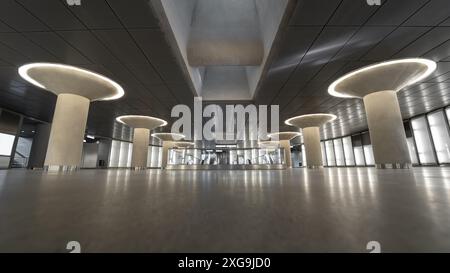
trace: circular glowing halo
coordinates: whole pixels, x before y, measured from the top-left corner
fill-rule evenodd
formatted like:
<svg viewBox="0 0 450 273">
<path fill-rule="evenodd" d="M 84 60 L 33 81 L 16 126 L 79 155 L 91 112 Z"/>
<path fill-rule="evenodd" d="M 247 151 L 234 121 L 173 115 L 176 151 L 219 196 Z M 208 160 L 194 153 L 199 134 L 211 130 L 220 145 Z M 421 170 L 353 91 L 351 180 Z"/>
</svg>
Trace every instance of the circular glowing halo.
<svg viewBox="0 0 450 273">
<path fill-rule="evenodd" d="M 418 58 L 409 58 L 407 59 L 402 59 L 387 61 L 366 66 L 346 74 L 335 81 L 329 86 L 328 91 L 329 94 L 336 97 L 347 98 L 358 98 L 360 97 L 344 94 L 339 92 L 335 90 L 337 85 L 346 80 L 363 72 L 367 72 L 369 70 L 386 66 L 398 64 L 403 63 L 416 63 L 423 64 L 427 66 L 427 70 L 423 73 L 410 81 L 409 81 L 407 85 L 401 87 L 400 89 L 418 82 L 426 78 L 436 70 L 437 66 L 436 62 L 428 59 Z"/>
<path fill-rule="evenodd" d="M 173 146 L 179 148 L 184 148 L 192 146 L 195 146 L 195 143 L 194 142 L 182 141 L 172 141 Z"/>
<path fill-rule="evenodd" d="M 154 133 L 150 135 L 153 137 L 155 137 L 161 140 L 162 141 L 170 141 L 174 140 L 177 141 L 178 141 L 185 138 L 185 135 L 176 133 Z M 168 140 L 171 139 L 173 139 L 172 140 Z M 164 138 L 167 137 L 166 139 Z"/>
<path fill-rule="evenodd" d="M 125 93 L 123 88 L 119 84 L 112 80 L 100 74 L 84 69 L 69 65 L 53 63 L 31 63 L 29 64 L 25 64 L 18 68 L 18 72 L 21 77 L 25 80 L 34 85 L 40 88 L 48 90 L 45 86 L 36 80 L 31 77 L 28 73 L 30 69 L 42 67 L 49 68 L 56 68 L 68 70 L 71 70 L 78 73 L 83 73 L 95 78 L 99 79 L 107 84 L 112 85 L 116 90 L 116 94 L 106 97 L 97 100 L 115 100 L 121 98 Z"/>
<path fill-rule="evenodd" d="M 331 122 L 337 119 L 337 116 L 333 114 L 319 113 L 315 114 L 310 114 L 302 115 L 290 118 L 286 120 L 285 119 L 285 124 L 291 126 L 298 127 L 290 122 L 293 121 L 293 120 L 303 118 L 301 119 L 306 119 L 309 117 L 313 117 L 311 118 L 318 117 L 326 117 L 330 118 L 328 120 L 317 125 L 316 125 L 317 127 L 325 123 Z"/>
<path fill-rule="evenodd" d="M 125 125 L 129 126 L 130 127 L 134 127 L 129 124 L 126 122 L 122 120 L 125 119 L 139 119 L 144 120 L 146 119 L 151 122 L 151 121 L 155 121 L 161 123 L 161 124 L 154 127 L 151 129 L 158 127 L 166 126 L 168 124 L 167 121 L 155 117 L 138 115 L 124 115 L 122 116 L 116 117 L 116 121 Z M 145 128 L 147 128 L 146 126 Z"/>
<path fill-rule="evenodd" d="M 283 135 L 292 136 L 292 137 L 288 139 L 290 140 L 297 137 L 301 136 L 301 134 L 300 132 L 286 131 L 284 132 L 280 132 L 268 134 L 267 136 L 271 139 L 274 137 L 280 139 L 278 140 L 283 140 Z M 287 140 L 286 138 L 285 140 Z"/>
<path fill-rule="evenodd" d="M 258 144 L 259 146 L 274 147 L 279 147 L 280 144 L 279 141 L 274 141 L 270 140 L 268 141 L 259 141 Z"/>
</svg>

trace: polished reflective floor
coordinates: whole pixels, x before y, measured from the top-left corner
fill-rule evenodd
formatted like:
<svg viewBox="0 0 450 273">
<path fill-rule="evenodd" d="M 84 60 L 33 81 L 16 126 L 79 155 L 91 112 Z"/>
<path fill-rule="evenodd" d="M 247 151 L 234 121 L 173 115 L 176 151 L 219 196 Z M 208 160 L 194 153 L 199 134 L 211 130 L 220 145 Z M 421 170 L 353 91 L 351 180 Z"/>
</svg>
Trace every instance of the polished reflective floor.
<svg viewBox="0 0 450 273">
<path fill-rule="evenodd" d="M 416 168 L 412 170 L 378 170 L 371 168 L 328 168 L 321 170 L 296 169 L 275 171 L 174 171 L 84 170 L 67 174 L 20 170 L 0 170 L 0 252 L 68 252 L 65 245 L 70 241 L 80 241 L 82 252 L 367 252 L 366 245 L 369 241 L 379 241 L 382 252 L 435 252 L 450 251 L 450 168 Z"/>
</svg>

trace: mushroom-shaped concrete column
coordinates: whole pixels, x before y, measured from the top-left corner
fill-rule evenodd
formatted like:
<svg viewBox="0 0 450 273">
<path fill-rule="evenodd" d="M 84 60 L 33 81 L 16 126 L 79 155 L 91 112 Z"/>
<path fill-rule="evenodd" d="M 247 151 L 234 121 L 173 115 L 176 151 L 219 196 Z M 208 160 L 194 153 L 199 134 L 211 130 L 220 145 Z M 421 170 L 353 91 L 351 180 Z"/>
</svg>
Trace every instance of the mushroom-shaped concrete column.
<svg viewBox="0 0 450 273">
<path fill-rule="evenodd" d="M 151 135 L 153 136 L 151 137 L 155 137 L 159 139 L 163 142 L 162 163 L 162 168 L 166 168 L 166 167 L 168 163 L 168 149 L 176 146 L 178 144 L 176 143 L 181 143 L 180 140 L 184 139 L 185 136 L 181 134 L 171 133 L 155 133 Z"/>
<path fill-rule="evenodd" d="M 147 168 L 147 158 L 150 135 L 150 131 L 157 127 L 163 126 L 167 125 L 167 122 L 161 119 L 153 117 L 148 116 L 130 115 L 126 115 L 115 118 L 117 121 L 126 125 L 130 127 L 134 128 L 133 145 L 132 154 L 132 158 L 131 167 L 137 170 Z"/>
<path fill-rule="evenodd" d="M 292 163 L 290 145 L 290 140 L 301 135 L 299 132 L 280 132 L 276 133 L 272 133 L 267 136 L 270 137 L 272 141 L 277 140 L 282 148 L 284 148 L 284 156 L 285 160 L 284 161 L 287 168 L 291 168 L 292 167 Z"/>
<path fill-rule="evenodd" d="M 45 161 L 45 168 L 51 170 L 72 170 L 78 168 L 81 161 L 83 142 L 89 107 L 91 101 L 110 100 L 118 99 L 124 95 L 124 91 L 120 85 L 106 77 L 90 71 L 76 67 L 61 64 L 43 63 L 32 63 L 20 67 L 18 73 L 27 81 L 39 87 L 56 94 L 57 98 Z"/>
<path fill-rule="evenodd" d="M 302 129 L 303 139 L 306 152 L 306 159 L 308 168 L 318 168 L 323 167 L 323 162 L 321 150 L 320 139 L 320 132 L 319 128 L 326 123 L 333 121 L 337 118 L 335 115 L 329 114 L 308 114 L 310 115 L 305 115 L 291 118 L 285 121 L 285 124 L 297 127 Z"/>
<path fill-rule="evenodd" d="M 396 92 L 407 86 L 422 80 L 431 74 L 436 68 L 436 63 L 430 60 L 413 58 L 415 59 L 406 59 L 396 60 L 380 63 L 359 69 L 348 74 L 340 78 L 330 85 L 328 92 L 334 96 L 348 98 L 362 98 L 364 102 L 375 161 L 377 168 L 383 168 L 387 167 L 398 168 L 409 168 L 411 164 L 401 113 L 397 97 Z"/>
</svg>

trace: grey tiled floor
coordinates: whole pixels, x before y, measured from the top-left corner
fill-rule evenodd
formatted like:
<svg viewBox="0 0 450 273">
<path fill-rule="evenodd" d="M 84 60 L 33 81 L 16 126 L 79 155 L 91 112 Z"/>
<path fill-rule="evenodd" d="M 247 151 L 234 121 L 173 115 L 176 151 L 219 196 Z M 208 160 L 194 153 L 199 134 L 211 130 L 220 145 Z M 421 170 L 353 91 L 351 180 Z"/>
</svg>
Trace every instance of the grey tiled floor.
<svg viewBox="0 0 450 273">
<path fill-rule="evenodd" d="M 66 243 L 73 240 L 80 241 L 83 252 L 367 252 L 366 243 L 373 240 L 379 241 L 384 252 L 450 251 L 450 168 L 416 168 L 412 170 L 377 170 L 370 168 L 328 168 L 321 170 L 296 169 L 281 171 L 175 171 L 83 170 L 69 174 L 47 173 L 38 171 L 12 170 L 0 170 L 0 252 L 66 252 Z"/>
</svg>

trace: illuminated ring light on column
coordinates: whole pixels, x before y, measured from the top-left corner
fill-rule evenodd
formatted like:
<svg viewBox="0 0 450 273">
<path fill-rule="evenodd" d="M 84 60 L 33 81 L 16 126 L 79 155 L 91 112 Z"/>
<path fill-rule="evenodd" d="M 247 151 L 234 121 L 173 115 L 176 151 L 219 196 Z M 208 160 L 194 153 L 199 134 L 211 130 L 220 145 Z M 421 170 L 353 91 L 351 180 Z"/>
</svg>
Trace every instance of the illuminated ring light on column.
<svg viewBox="0 0 450 273">
<path fill-rule="evenodd" d="M 57 95 L 66 93 L 75 94 L 87 98 L 91 101 L 106 100 L 113 100 L 121 98 L 124 94 L 124 90 L 119 84 L 104 76 L 88 70 L 64 64 L 46 63 L 32 63 L 21 66 L 18 70 L 19 75 L 28 82 L 36 86 L 54 93 Z"/>
<path fill-rule="evenodd" d="M 285 121 L 285 124 L 297 127 L 302 129 L 303 140 L 305 149 L 307 168 L 323 168 L 323 161 L 320 142 L 320 132 L 319 128 L 326 123 L 331 122 L 337 119 L 337 116 L 330 114 L 324 114 L 320 113 L 318 114 L 311 114 L 294 117 L 289 119 Z"/>
<path fill-rule="evenodd" d="M 47 91 L 54 93 L 57 97 L 47 149 L 44 166 L 46 170 L 56 171 L 65 170 L 75 170 L 79 168 L 81 161 L 85 131 L 91 101 L 113 100 L 121 98 L 124 94 L 124 90 L 120 85 L 108 78 L 102 75 L 80 68 L 63 64 L 45 63 L 32 63 L 21 66 L 18 70 L 19 75 L 28 82 Z"/>
<path fill-rule="evenodd" d="M 175 142 L 179 142 L 181 140 L 185 138 L 186 137 L 182 134 L 174 133 L 154 133 L 150 135 L 153 137 L 155 137 L 159 139 L 164 142 L 167 141 Z"/>
<path fill-rule="evenodd" d="M 278 141 L 280 145 L 284 150 L 284 163 L 288 169 L 292 167 L 292 163 L 290 145 L 290 140 L 291 140 L 296 137 L 301 136 L 301 133 L 297 132 L 276 132 L 278 133 L 274 133 L 268 134 L 268 137 L 270 137 L 272 141 Z"/>
<path fill-rule="evenodd" d="M 124 115 L 116 118 L 117 122 L 121 123 L 133 128 L 143 128 L 147 129 L 152 130 L 155 128 L 165 126 L 168 124 L 165 120 L 158 118 L 149 116 L 135 115 Z"/>
<path fill-rule="evenodd" d="M 403 120 L 400 106 L 398 101 L 397 92 L 408 86 L 420 82 L 433 73 L 437 69 L 437 64 L 431 60 L 416 58 L 410 58 L 383 62 L 358 69 L 345 75 L 334 82 L 330 85 L 328 91 L 330 95 L 347 98 L 363 98 L 369 132 L 372 145 L 376 168 L 410 168 L 412 165 L 403 124 Z"/>
<path fill-rule="evenodd" d="M 194 142 L 182 141 L 176 141 L 172 142 L 174 148 L 182 149 L 187 148 L 189 148 L 195 146 L 195 143 Z"/>
<path fill-rule="evenodd" d="M 149 116 L 133 115 L 124 115 L 116 118 L 116 121 L 130 127 L 134 129 L 133 136 L 133 143 L 131 163 L 131 167 L 137 170 L 143 170 L 147 168 L 148 151 L 150 136 L 150 131 L 158 127 L 167 125 L 166 121 L 161 119 Z"/>
<path fill-rule="evenodd" d="M 337 116 L 332 114 L 326 114 L 321 113 L 317 114 L 311 114 L 303 115 L 291 118 L 285 121 L 285 124 L 290 126 L 294 126 L 300 128 L 315 127 L 319 127 L 325 124 L 326 123 L 331 122 L 337 119 Z"/>
<path fill-rule="evenodd" d="M 364 67 L 349 73 L 338 79 L 329 86 L 328 93 L 333 96 L 345 98 L 361 98 L 371 93 L 380 91 L 389 90 L 398 91 L 408 86 L 421 81 L 427 77 L 435 71 L 437 67 L 436 62 L 426 59 L 414 58 L 403 59 L 387 61 Z"/>
<path fill-rule="evenodd" d="M 169 156 L 169 149 L 174 147 L 176 146 L 175 144 L 181 140 L 185 138 L 185 136 L 181 134 L 173 133 L 154 133 L 150 136 L 160 139 L 162 142 L 162 159 L 161 157 L 162 163 L 162 168 L 166 168 L 168 164 Z"/>
<path fill-rule="evenodd" d="M 280 141 L 287 140 L 291 140 L 296 137 L 301 136 L 301 133 L 299 132 L 276 132 L 278 133 L 273 133 L 266 135 L 273 141 L 279 140 Z M 274 139 L 275 137 L 275 140 Z"/>
</svg>

